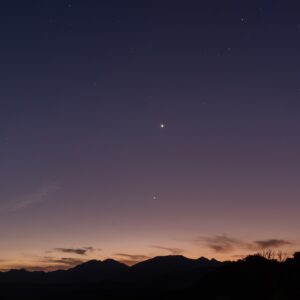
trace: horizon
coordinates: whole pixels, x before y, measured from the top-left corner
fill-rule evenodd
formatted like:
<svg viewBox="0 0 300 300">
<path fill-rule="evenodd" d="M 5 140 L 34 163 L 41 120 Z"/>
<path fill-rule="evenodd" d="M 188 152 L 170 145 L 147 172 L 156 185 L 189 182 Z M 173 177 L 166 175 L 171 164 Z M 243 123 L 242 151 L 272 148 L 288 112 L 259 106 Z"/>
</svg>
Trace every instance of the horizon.
<svg viewBox="0 0 300 300">
<path fill-rule="evenodd" d="M 0 270 L 0 272 L 8 272 L 14 270 L 25 270 L 29 272 L 41 271 L 46 272 L 51 272 L 59 270 L 68 270 L 80 265 L 83 264 L 94 261 L 99 262 L 103 262 L 112 260 L 120 263 L 125 265 L 129 267 L 131 267 L 142 262 L 143 262 L 157 258 L 166 257 L 182 257 L 188 259 L 195 260 L 203 258 L 208 259 L 202 256 L 198 258 L 195 259 L 187 257 L 183 255 L 175 255 L 169 254 L 171 255 L 163 255 L 146 258 L 143 260 L 137 261 L 133 263 L 128 264 L 128 261 L 120 260 L 112 258 L 105 258 L 101 260 L 90 258 L 92 259 L 85 260 L 73 266 L 69 266 L 66 268 L 57 269 L 55 268 L 52 269 L 52 267 L 48 268 L 47 267 L 44 269 L 38 266 L 34 266 L 27 268 L 23 268 L 23 267 L 15 269 L 6 269 Z M 215 258 L 211 259 L 209 260 L 215 260 L 213 259 Z"/>
<path fill-rule="evenodd" d="M 257 252 L 253 254 L 249 254 L 242 257 L 230 260 L 217 260 L 214 258 L 209 259 L 203 256 L 197 258 L 193 258 L 187 257 L 181 254 L 176 254 L 162 255 L 151 257 L 145 258 L 145 259 L 133 262 L 133 261 L 128 262 L 127 260 L 124 260 L 112 258 L 105 258 L 101 260 L 97 259 L 90 258 L 87 260 L 83 260 L 72 266 L 58 268 L 58 266 L 45 267 L 33 266 L 26 268 L 23 267 L 11 269 L 6 269 L 0 270 L 0 272 L 19 271 L 24 270 L 28 272 L 43 272 L 47 273 L 62 270 L 70 270 L 78 266 L 83 265 L 90 262 L 104 263 L 108 261 L 112 261 L 120 263 L 130 268 L 138 264 L 158 258 L 171 258 L 169 257 L 183 258 L 189 260 L 196 261 L 202 259 L 224 263 L 231 262 L 235 262 L 239 261 L 244 260 L 248 257 L 255 256 L 259 256 L 264 258 L 268 260 L 274 260 L 283 263 L 289 258 L 293 258 L 296 253 L 300 253 L 300 251 L 293 252 L 293 255 L 289 255 L 286 253 L 279 251 L 275 251 L 271 249 L 266 250 L 270 252 L 270 257 L 265 257 L 263 252 Z"/>
<path fill-rule="evenodd" d="M 57 266 L 68 268 L 85 260 L 111 258 L 133 263 L 160 255 L 182 255 L 192 258 L 203 256 L 223 261 L 270 249 L 291 255 L 300 248 L 299 228 L 300 194 L 300 80 L 300 3 L 267 0 L 239 1 L 144 1 L 130 0 L 96 1 L 67 0 L 25 1 L 17 0 L 0 3 L 1 36 L 0 141 L 0 270 L 34 266 L 49 268 Z"/>
<path fill-rule="evenodd" d="M 268 249 L 264 250 L 245 255 L 241 255 L 225 260 L 220 260 L 213 257 L 212 258 L 208 258 L 204 256 L 194 257 L 188 257 L 182 254 L 177 254 L 159 255 L 151 257 L 145 257 L 133 260 L 132 258 L 139 255 L 132 255 L 124 254 L 125 258 L 120 258 L 121 255 L 117 258 L 108 257 L 100 259 L 98 259 L 91 257 L 85 259 L 72 261 L 72 264 L 63 265 L 64 263 L 53 265 L 44 266 L 44 267 L 36 265 L 26 266 L 25 265 L 15 266 L 14 268 L 0 269 L 0 272 L 5 272 L 23 270 L 30 272 L 42 271 L 43 272 L 51 272 L 61 270 L 69 270 L 73 268 L 92 261 L 98 262 L 115 261 L 125 265 L 131 267 L 143 262 L 157 258 L 180 257 L 185 259 L 192 260 L 196 261 L 200 259 L 204 259 L 209 261 L 226 262 L 235 262 L 246 259 L 247 257 L 254 256 L 258 256 L 265 257 L 265 253 L 270 253 L 270 257 L 265 258 L 268 259 L 275 260 L 279 262 L 283 262 L 287 260 L 285 259 L 292 258 L 296 253 L 300 253 L 300 251 L 296 251 L 289 254 L 280 250 Z M 62 258 L 62 262 L 65 258 Z"/>
</svg>

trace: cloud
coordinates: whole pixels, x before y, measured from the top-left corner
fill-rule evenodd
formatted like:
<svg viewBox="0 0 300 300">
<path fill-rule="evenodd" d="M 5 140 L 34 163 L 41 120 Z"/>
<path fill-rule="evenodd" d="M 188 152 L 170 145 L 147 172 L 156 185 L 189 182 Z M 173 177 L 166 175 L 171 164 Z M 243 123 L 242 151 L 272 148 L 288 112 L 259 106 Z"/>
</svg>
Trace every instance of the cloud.
<svg viewBox="0 0 300 300">
<path fill-rule="evenodd" d="M 95 249 L 94 248 L 90 246 L 91 247 L 74 248 L 54 248 L 53 250 L 58 252 L 69 253 L 75 254 L 78 255 L 86 255 L 87 253 L 95 251 Z"/>
<path fill-rule="evenodd" d="M 269 239 L 265 240 L 259 240 L 254 242 L 253 245 L 257 250 L 261 250 L 273 248 L 278 248 L 284 246 L 291 245 L 291 242 L 287 241 L 288 240 L 278 239 Z"/>
<path fill-rule="evenodd" d="M 225 234 L 221 235 L 219 235 L 212 237 L 201 237 L 197 239 L 196 238 L 196 242 L 202 242 L 206 244 L 206 246 L 218 253 L 225 253 L 233 251 L 236 247 L 245 247 L 245 243 L 242 241 L 238 239 L 231 237 L 230 237 Z"/>
<path fill-rule="evenodd" d="M 118 256 L 120 256 L 132 259 L 137 260 L 147 259 L 148 257 L 144 255 L 134 255 L 123 253 L 117 253 L 113 255 Z"/>
<path fill-rule="evenodd" d="M 45 262 L 50 263 L 57 263 L 61 265 L 74 266 L 79 264 L 85 261 L 80 259 L 68 257 L 58 258 L 45 257 Z"/>
<path fill-rule="evenodd" d="M 49 256 L 44 256 L 46 257 L 39 257 L 38 261 L 37 259 L 36 261 L 36 266 L 31 263 L 27 262 L 23 264 L 19 263 L 11 263 L 1 270 L 4 271 L 8 271 L 12 269 L 25 269 L 29 271 L 43 271 L 47 272 L 56 270 L 61 269 L 69 269 L 78 265 L 86 261 L 76 258 L 69 257 L 57 258 Z"/>
<path fill-rule="evenodd" d="M 168 251 L 169 252 L 173 255 L 178 255 L 183 253 L 184 251 L 182 249 L 178 248 L 167 247 L 155 245 L 149 246 L 152 248 Z"/>
<path fill-rule="evenodd" d="M 81 259 L 69 257 L 56 258 L 54 257 L 45 256 L 41 261 L 42 264 L 46 264 L 44 266 L 38 267 L 32 267 L 29 269 L 34 270 L 32 269 L 38 270 L 38 269 L 46 271 L 51 271 L 59 269 L 68 269 L 76 266 L 85 262 L 86 261 Z"/>
<path fill-rule="evenodd" d="M 204 243 L 207 247 L 218 253 L 226 253 L 231 252 L 237 249 L 244 249 L 250 251 L 256 251 L 268 249 L 273 248 L 279 248 L 279 247 L 291 245 L 292 243 L 286 240 L 282 239 L 273 239 L 259 240 L 252 242 L 246 242 L 242 240 L 223 234 L 224 235 L 219 235 L 211 237 L 201 237 L 194 240 L 194 242 L 200 243 Z"/>
<path fill-rule="evenodd" d="M 0 206 L 0 211 L 15 211 L 28 208 L 29 206 L 46 201 L 49 196 L 57 190 L 59 189 L 59 186 L 55 183 L 51 183 L 40 187 L 35 191 L 23 197 L 16 199 L 15 199 L 4 205 Z"/>
<path fill-rule="evenodd" d="M 235 259 L 243 259 L 249 255 L 242 254 L 244 255 L 240 254 L 241 255 L 238 254 L 230 256 Z"/>
<path fill-rule="evenodd" d="M 115 253 L 114 256 L 122 257 L 118 259 L 121 262 L 127 265 L 131 265 L 130 266 L 145 260 L 148 259 L 149 259 L 149 257 L 144 255 L 135 255 L 124 253 Z"/>
</svg>

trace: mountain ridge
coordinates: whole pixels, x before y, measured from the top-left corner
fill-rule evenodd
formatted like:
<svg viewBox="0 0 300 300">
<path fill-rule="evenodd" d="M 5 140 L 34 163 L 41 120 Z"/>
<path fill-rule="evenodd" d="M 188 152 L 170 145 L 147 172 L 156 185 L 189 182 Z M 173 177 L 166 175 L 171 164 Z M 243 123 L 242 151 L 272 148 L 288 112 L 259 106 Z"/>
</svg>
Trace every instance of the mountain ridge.
<svg viewBox="0 0 300 300">
<path fill-rule="evenodd" d="M 182 264 L 183 261 L 193 263 L 197 263 L 202 266 L 206 264 L 220 264 L 224 263 L 213 258 L 209 259 L 204 257 L 196 258 L 188 258 L 182 255 L 166 255 L 164 256 L 156 256 L 136 263 L 130 266 L 125 264 L 120 261 L 110 258 L 105 259 L 103 260 L 91 259 L 71 267 L 67 269 L 59 269 L 51 271 L 35 270 L 29 270 L 25 268 L 5 270 L 6 271 L 0 271 L 0 274 L 6 274 L 11 272 L 34 273 L 44 273 L 46 274 L 63 271 L 65 272 L 70 271 L 75 271 L 79 269 L 83 270 L 87 268 L 93 269 L 105 265 L 123 266 L 129 269 L 135 269 L 139 266 L 147 264 L 154 262 L 155 264 L 164 263 L 167 261 L 170 262 L 176 260 Z"/>
<path fill-rule="evenodd" d="M 0 273 L 0 293 L 6 297 L 2 299 L 27 299 L 34 300 L 41 299 L 46 300 L 61 299 L 66 300 L 99 299 L 116 300 L 131 299 L 136 300 L 140 299 L 147 300 L 159 299 L 164 300 L 186 299 L 229 300 L 243 299 L 248 300 L 289 300 L 300 299 L 300 289 L 299 285 L 300 271 L 300 252 L 282 262 L 259 255 L 251 255 L 237 261 L 219 262 L 213 259 L 209 260 L 203 257 L 196 259 L 190 259 L 183 256 L 161 256 L 150 259 L 130 267 L 111 259 L 102 261 L 91 260 L 70 269 L 50 272 L 31 272 L 23 269 Z"/>
</svg>

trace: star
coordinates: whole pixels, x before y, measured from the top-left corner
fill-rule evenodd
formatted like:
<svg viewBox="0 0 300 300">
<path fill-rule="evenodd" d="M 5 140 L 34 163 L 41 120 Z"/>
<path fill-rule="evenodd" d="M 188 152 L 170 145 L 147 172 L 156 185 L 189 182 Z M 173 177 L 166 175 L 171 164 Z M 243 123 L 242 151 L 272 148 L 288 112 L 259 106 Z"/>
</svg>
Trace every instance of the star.
<svg viewBox="0 0 300 300">
<path fill-rule="evenodd" d="M 160 126 L 160 128 L 163 128 L 161 129 L 165 128 L 165 124 L 161 123 Z"/>
</svg>

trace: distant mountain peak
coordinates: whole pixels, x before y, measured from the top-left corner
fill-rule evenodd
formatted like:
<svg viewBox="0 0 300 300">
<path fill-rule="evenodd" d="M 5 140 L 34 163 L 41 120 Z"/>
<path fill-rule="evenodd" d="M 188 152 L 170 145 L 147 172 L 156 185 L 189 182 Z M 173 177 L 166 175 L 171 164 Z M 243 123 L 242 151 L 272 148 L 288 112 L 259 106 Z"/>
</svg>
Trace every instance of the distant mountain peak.
<svg viewBox="0 0 300 300">
<path fill-rule="evenodd" d="M 101 260 L 97 260 L 93 259 L 94 260 L 91 260 L 84 262 L 83 263 L 78 265 L 71 269 L 70 270 L 80 269 L 91 268 L 98 267 L 102 262 Z"/>
<path fill-rule="evenodd" d="M 202 256 L 199 258 L 198 257 L 198 261 L 211 261 L 207 258 Z"/>
<path fill-rule="evenodd" d="M 112 259 L 108 258 L 110 259 L 104 259 L 106 260 L 102 261 L 102 263 L 109 264 L 122 264 L 122 263 L 116 260 Z"/>
</svg>

